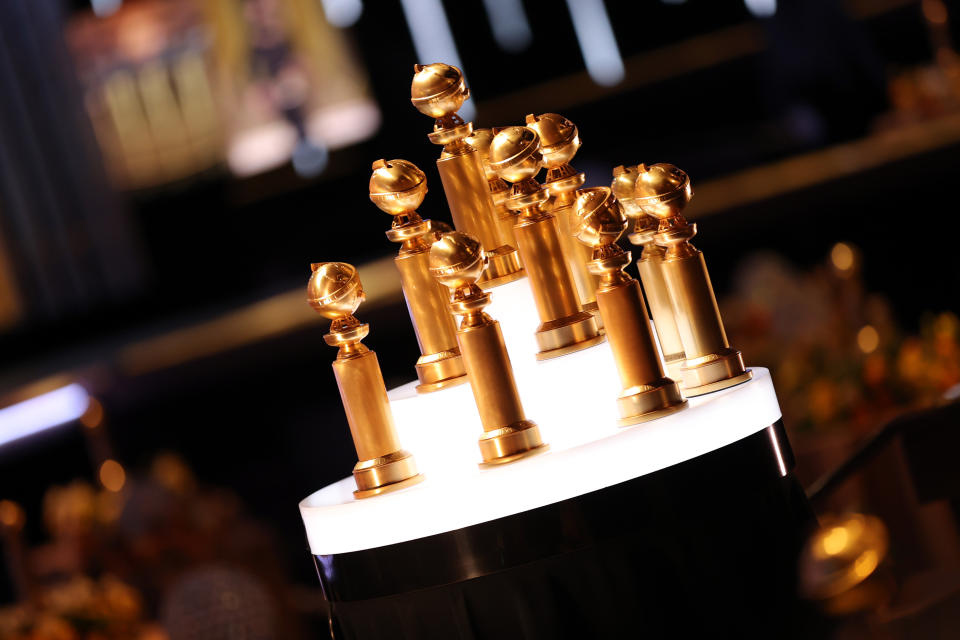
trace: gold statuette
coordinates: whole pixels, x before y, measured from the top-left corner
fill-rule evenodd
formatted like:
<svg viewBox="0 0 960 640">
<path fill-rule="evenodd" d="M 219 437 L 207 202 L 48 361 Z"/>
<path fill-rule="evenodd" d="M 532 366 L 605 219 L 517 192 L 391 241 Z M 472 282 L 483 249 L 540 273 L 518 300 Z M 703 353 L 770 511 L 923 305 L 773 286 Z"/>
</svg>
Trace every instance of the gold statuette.
<svg viewBox="0 0 960 640">
<path fill-rule="evenodd" d="M 364 498 L 413 485 L 423 480 L 412 455 L 401 449 L 381 372 L 375 353 L 360 342 L 369 333 L 369 326 L 361 323 L 352 315 L 365 297 L 358 273 L 352 265 L 336 262 L 312 264 L 312 273 L 308 286 L 308 301 L 315 310 L 332 321 L 329 333 L 324 336 L 326 343 L 339 349 L 333 368 L 359 461 L 352 471 L 358 489 L 353 494 L 358 498 Z"/>
<path fill-rule="evenodd" d="M 489 265 L 480 284 L 485 287 L 492 287 L 521 278 L 524 274 L 517 251 L 502 233 L 483 168 L 480 154 L 466 140 L 474 132 L 472 123 L 464 122 L 456 112 L 470 95 L 460 70 L 456 67 L 440 63 L 416 65 L 411 90 L 411 102 L 420 112 L 435 119 L 434 131 L 427 135 L 431 142 L 444 147 L 437 165 L 455 228 L 473 235 L 479 239 L 489 258 Z"/>
<path fill-rule="evenodd" d="M 514 184 L 506 205 L 519 214 L 514 232 L 530 282 L 541 323 L 535 334 L 540 348 L 537 359 L 552 358 L 592 346 L 603 341 L 596 320 L 591 313 L 582 310 L 576 288 L 561 247 L 560 234 L 556 217 L 542 208 L 549 196 L 534 179 L 542 166 L 539 136 L 531 128 L 515 126 L 498 131 L 490 147 L 490 166 L 506 181 Z"/>
<path fill-rule="evenodd" d="M 602 279 L 596 295 L 600 313 L 604 317 L 607 335 L 617 366 L 623 389 L 617 400 L 621 427 L 647 421 L 684 409 L 687 404 L 674 380 L 666 377 L 654 341 L 639 282 L 622 271 L 631 261 L 631 255 L 615 243 L 628 224 L 620 206 L 607 187 L 583 189 L 575 202 L 579 223 L 575 237 L 592 250 L 592 259 L 588 264 L 591 271 Z"/>
<path fill-rule="evenodd" d="M 432 274 L 451 291 L 451 311 L 462 318 L 457 337 L 469 375 L 472 389 L 484 432 L 478 441 L 484 465 L 502 464 L 546 449 L 536 424 L 526 418 L 516 386 L 512 367 L 499 324 L 482 310 L 490 301 L 490 295 L 476 285 L 487 262 L 479 241 L 467 234 L 455 230 L 436 242 L 430 250 L 430 269 Z"/>
<path fill-rule="evenodd" d="M 496 212 L 501 235 L 512 248 L 517 246 L 514 235 L 514 227 L 516 223 L 516 214 L 506 206 L 506 200 L 511 191 L 511 186 L 501 178 L 497 174 L 489 165 L 489 148 L 494 136 L 493 130 L 488 128 L 475 129 L 471 135 L 466 138 L 466 142 L 476 149 L 480 155 L 492 201 Z"/>
<path fill-rule="evenodd" d="M 584 310 L 597 314 L 595 293 L 600 281 L 598 277 L 590 272 L 586 265 L 592 258 L 592 249 L 577 241 L 574 236 L 578 223 L 576 211 L 574 206 L 579 190 L 585 182 L 584 174 L 577 171 L 569 164 L 581 145 L 577 127 L 569 120 L 559 114 L 548 113 L 540 115 L 526 115 L 526 125 L 538 134 L 541 145 L 540 149 L 547 174 L 542 186 L 550 196 L 546 209 L 557 218 L 562 250 L 574 280 Z M 603 320 L 598 317 L 598 324 Z"/>
<path fill-rule="evenodd" d="M 370 199 L 383 211 L 394 217 L 391 229 L 385 233 L 390 240 L 401 244 L 395 263 L 400 273 L 403 292 L 422 354 L 415 365 L 419 381 L 417 392 L 425 393 L 467 382 L 466 372 L 456 341 L 456 324 L 448 311 L 447 290 L 429 274 L 429 249 L 435 237 L 431 222 L 420 217 L 416 210 L 422 202 L 427 191 L 426 177 L 420 169 L 406 160 L 385 161 L 381 159 L 373 163 L 369 187 Z"/>
<path fill-rule="evenodd" d="M 613 170 L 612 192 L 620 203 L 627 218 L 635 220 L 633 231 L 628 237 L 632 244 L 642 246 L 642 251 L 637 263 L 637 267 L 658 337 L 669 377 L 682 384 L 681 367 L 686 360 L 662 266 L 665 249 L 653 241 L 659 224 L 655 217 L 645 214 L 635 201 L 636 181 L 640 173 L 637 165 L 628 167 L 619 166 Z"/>
<path fill-rule="evenodd" d="M 741 353 L 729 345 L 703 255 L 689 242 L 697 232 L 696 225 L 687 222 L 681 212 L 693 196 L 690 181 L 686 173 L 673 165 L 664 163 L 638 167 L 635 195 L 637 206 L 660 221 L 655 241 L 666 248 L 662 263 L 663 272 L 674 310 L 674 315 L 686 358 L 681 368 L 682 385 L 686 396 L 695 396 L 730 387 L 752 379 L 752 373 L 745 370 Z"/>
</svg>

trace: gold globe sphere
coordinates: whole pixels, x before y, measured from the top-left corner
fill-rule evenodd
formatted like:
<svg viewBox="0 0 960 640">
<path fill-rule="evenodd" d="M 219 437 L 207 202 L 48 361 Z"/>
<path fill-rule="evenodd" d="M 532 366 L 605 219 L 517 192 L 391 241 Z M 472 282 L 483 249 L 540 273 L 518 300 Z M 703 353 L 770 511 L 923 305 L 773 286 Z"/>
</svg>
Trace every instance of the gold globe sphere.
<svg viewBox="0 0 960 640">
<path fill-rule="evenodd" d="M 627 226 L 627 221 L 620 204 L 614 197 L 610 189 L 606 187 L 592 187 L 580 191 L 575 204 L 575 209 L 578 215 L 578 222 L 574 233 L 578 240 L 591 247 L 596 247 L 616 242 Z"/>
<path fill-rule="evenodd" d="M 372 166 L 373 171 L 369 183 L 369 196 L 376 206 L 386 213 L 397 215 L 417 209 L 422 203 L 427 192 L 426 176 L 417 166 L 408 161 L 400 159 L 387 161 L 381 159 L 374 162 Z"/>
<path fill-rule="evenodd" d="M 639 176 L 639 170 L 638 165 L 626 166 L 620 165 L 613 170 L 613 179 L 611 185 L 611 190 L 613 194 L 623 207 L 624 214 L 629 218 L 637 218 L 646 215 L 639 206 L 636 201 L 636 183 Z"/>
<path fill-rule="evenodd" d="M 540 170 L 543 164 L 543 158 L 539 148 L 540 142 L 538 134 L 530 128 L 521 126 L 511 126 L 497 131 L 490 145 L 489 162 L 492 169 L 502 178 L 512 183 L 516 183 L 534 177 Z"/>
<path fill-rule="evenodd" d="M 646 213 L 661 219 L 666 219 L 678 215 L 689 202 L 692 197 L 692 189 L 689 177 L 685 172 L 674 165 L 667 163 L 659 163 L 648 166 L 642 165 L 637 166 L 639 172 L 635 185 L 635 196 L 637 205 Z"/>
<path fill-rule="evenodd" d="M 339 262 L 326 262 L 311 265 L 313 270 L 307 288 L 309 304 L 324 317 L 333 320 L 353 314 L 366 297 L 356 268 L 350 264 Z"/>
<path fill-rule="evenodd" d="M 464 232 L 454 231 L 446 234 L 431 246 L 429 258 L 429 269 L 432 275 L 447 287 L 454 288 L 474 283 L 481 275 L 487 263 L 487 258 L 479 241 L 473 236 Z"/>
<path fill-rule="evenodd" d="M 552 113 L 546 113 L 539 115 L 528 115 L 526 119 L 527 127 L 535 131 L 539 136 L 541 145 L 540 150 L 543 157 L 543 164 L 549 169 L 556 168 L 568 163 L 572 160 L 581 145 L 577 127 L 572 121 L 558 114 Z"/>
<path fill-rule="evenodd" d="M 437 119 L 455 113 L 469 96 L 469 91 L 465 85 L 462 72 L 457 67 L 441 63 L 435 63 L 426 65 L 415 65 L 415 72 L 411 87 L 411 102 L 422 113 Z"/>
</svg>

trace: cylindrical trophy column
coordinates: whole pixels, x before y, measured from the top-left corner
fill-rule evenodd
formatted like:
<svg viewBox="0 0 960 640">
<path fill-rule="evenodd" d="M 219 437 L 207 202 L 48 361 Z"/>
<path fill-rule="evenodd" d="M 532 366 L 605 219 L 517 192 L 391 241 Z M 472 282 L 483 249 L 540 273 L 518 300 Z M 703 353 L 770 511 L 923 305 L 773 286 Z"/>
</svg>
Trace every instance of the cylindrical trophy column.
<svg viewBox="0 0 960 640">
<path fill-rule="evenodd" d="M 332 364 L 358 458 L 362 461 L 382 457 L 401 448 L 397 437 L 392 414 L 376 354 L 369 350 L 347 358 L 335 360 Z"/>
<path fill-rule="evenodd" d="M 449 154 L 445 151 L 441 158 L 437 160 L 437 167 L 451 213 L 455 228 L 475 236 L 485 248 L 501 246 L 496 220 L 491 213 L 494 208 L 478 152 L 465 143 L 457 153 Z"/>
<path fill-rule="evenodd" d="M 636 264 L 646 297 L 666 366 L 668 375 L 679 382 L 681 378 L 681 368 L 686 357 L 675 319 L 673 308 L 663 270 L 663 249 L 655 246 L 645 248 Z"/>
<path fill-rule="evenodd" d="M 555 319 L 573 315 L 581 311 L 572 276 L 566 264 L 560 243 L 558 222 L 555 216 L 547 214 L 536 218 L 522 220 L 515 226 L 515 235 L 521 254 L 528 257 L 526 267 L 541 323 L 547 323 Z"/>
<path fill-rule="evenodd" d="M 648 322 L 636 321 L 647 317 L 647 311 L 643 301 L 639 283 L 632 279 L 617 286 L 599 289 L 596 295 L 601 314 L 606 320 L 607 334 L 620 377 L 623 388 L 628 389 L 646 384 L 649 380 L 656 380 L 664 377 L 664 372 L 658 355 L 655 350 Z"/>
<path fill-rule="evenodd" d="M 698 251 L 694 254 L 680 257 L 666 257 L 662 263 L 664 277 L 673 302 L 677 327 L 688 361 L 694 361 L 707 355 L 725 350 L 729 347 L 716 299 L 702 253 Z"/>
<path fill-rule="evenodd" d="M 479 326 L 462 328 L 457 337 L 467 368 L 473 393 L 484 430 L 489 431 L 527 420 L 517 390 L 511 363 L 504 342 L 499 323 L 494 320 Z"/>
</svg>

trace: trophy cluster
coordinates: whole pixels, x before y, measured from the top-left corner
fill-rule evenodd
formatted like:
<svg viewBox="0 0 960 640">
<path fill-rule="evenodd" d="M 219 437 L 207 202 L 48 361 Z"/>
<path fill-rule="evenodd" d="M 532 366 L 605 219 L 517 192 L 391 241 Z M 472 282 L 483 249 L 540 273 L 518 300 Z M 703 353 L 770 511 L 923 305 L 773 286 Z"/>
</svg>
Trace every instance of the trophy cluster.
<svg viewBox="0 0 960 640">
<path fill-rule="evenodd" d="M 369 198 L 379 209 L 394 216 L 414 211 L 421 205 L 427 192 L 426 176 L 423 171 L 411 162 L 399 159 L 387 161 L 380 159 L 373 163 L 372 168 L 373 172 L 369 182 Z"/>
<path fill-rule="evenodd" d="M 365 295 L 356 267 L 342 262 L 325 262 L 311 264 L 312 273 L 308 285 L 308 302 L 315 310 L 328 319 L 336 320 L 351 316 L 365 299 Z"/>
</svg>

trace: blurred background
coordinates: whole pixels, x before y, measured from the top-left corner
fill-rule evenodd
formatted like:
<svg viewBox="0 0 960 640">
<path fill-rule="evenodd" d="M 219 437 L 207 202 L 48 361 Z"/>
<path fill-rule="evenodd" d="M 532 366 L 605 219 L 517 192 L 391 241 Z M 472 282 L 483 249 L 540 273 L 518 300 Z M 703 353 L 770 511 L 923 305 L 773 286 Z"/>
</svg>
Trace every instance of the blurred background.
<svg viewBox="0 0 960 640">
<path fill-rule="evenodd" d="M 771 367 L 804 486 L 821 487 L 814 505 L 820 514 L 862 511 L 878 515 L 890 531 L 890 591 L 868 605 L 832 613 L 845 637 L 955 637 L 960 625 L 960 544 L 956 477 L 916 477 L 956 443 L 956 422 L 936 410 L 956 396 L 960 376 L 959 272 L 950 234 L 960 138 L 960 62 L 953 44 L 960 28 L 960 2 L 941 0 L 566 0 L 6 0 L 0 20 L 0 522 L 5 559 L 0 580 L 0 638 L 307 638 L 324 633 L 327 614 L 306 546 L 296 503 L 315 489 L 349 474 L 355 458 L 329 363 L 336 353 L 322 341 L 328 324 L 306 306 L 304 291 L 311 261 L 344 260 L 359 264 L 370 299 L 360 311 L 390 387 L 412 380 L 418 351 L 392 263 L 397 248 L 382 235 L 391 221 L 368 201 L 367 183 L 373 159 L 408 158 L 426 171 L 431 188 L 421 214 L 450 221 L 434 163 L 440 151 L 425 138 L 433 124 L 408 102 L 414 63 L 443 61 L 463 67 L 473 98 L 461 113 L 481 127 L 519 124 L 527 113 L 558 112 L 577 122 L 584 144 L 574 163 L 592 185 L 608 185 L 615 165 L 671 161 L 692 174 L 696 195 L 690 207 L 731 339 L 751 365 Z M 913 447 L 903 415 L 944 427 Z M 853 457 L 858 462 L 824 485 L 824 476 Z"/>
</svg>

